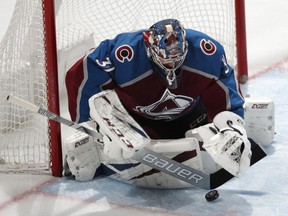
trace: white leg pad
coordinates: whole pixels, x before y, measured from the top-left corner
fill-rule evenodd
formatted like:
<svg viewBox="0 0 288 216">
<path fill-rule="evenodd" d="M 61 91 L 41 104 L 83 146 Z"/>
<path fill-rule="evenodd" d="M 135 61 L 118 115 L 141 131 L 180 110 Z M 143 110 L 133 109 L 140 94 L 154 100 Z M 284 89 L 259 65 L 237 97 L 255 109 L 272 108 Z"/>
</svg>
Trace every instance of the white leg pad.
<svg viewBox="0 0 288 216">
<path fill-rule="evenodd" d="M 245 98 L 245 102 L 244 107 L 245 111 L 244 114 L 245 128 L 247 132 L 247 136 L 255 141 L 255 142 L 264 146 L 267 146 L 271 144 L 275 135 L 275 111 L 274 104 L 272 100 L 267 98 Z"/>
<path fill-rule="evenodd" d="M 71 172 L 75 177 L 76 181 L 88 181 L 92 180 L 97 169 L 101 163 L 101 159 L 99 155 L 99 147 L 100 145 L 96 143 L 92 137 L 80 131 L 76 131 L 76 132 L 67 138 L 64 142 L 64 146 L 66 151 L 67 157 L 67 162 L 69 166 Z M 85 127 L 90 127 L 85 121 Z"/>
</svg>

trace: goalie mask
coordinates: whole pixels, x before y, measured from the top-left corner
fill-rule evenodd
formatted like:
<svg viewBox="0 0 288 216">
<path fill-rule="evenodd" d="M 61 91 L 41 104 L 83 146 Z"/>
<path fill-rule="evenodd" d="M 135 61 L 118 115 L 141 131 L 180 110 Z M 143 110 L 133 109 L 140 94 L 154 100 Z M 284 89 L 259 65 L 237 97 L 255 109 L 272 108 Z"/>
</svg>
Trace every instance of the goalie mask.
<svg viewBox="0 0 288 216">
<path fill-rule="evenodd" d="M 143 36 L 146 47 L 147 54 L 150 59 L 151 57 L 153 61 L 160 69 L 160 74 L 165 77 L 168 83 L 168 88 L 176 88 L 177 86 L 176 74 L 175 71 L 181 66 L 185 59 L 187 52 L 188 43 L 185 38 L 186 33 L 185 30 L 178 20 L 172 19 L 167 19 L 158 22 L 151 26 L 147 31 L 143 32 Z"/>
</svg>

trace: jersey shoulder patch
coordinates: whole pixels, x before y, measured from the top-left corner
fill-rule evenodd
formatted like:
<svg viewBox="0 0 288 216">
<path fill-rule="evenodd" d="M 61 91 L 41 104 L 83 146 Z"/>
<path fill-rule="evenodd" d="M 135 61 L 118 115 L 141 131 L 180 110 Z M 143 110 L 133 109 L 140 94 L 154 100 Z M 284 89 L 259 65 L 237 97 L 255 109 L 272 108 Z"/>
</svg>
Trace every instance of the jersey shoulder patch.
<svg viewBox="0 0 288 216">
<path fill-rule="evenodd" d="M 140 31 L 132 32 L 128 32 L 120 34 L 115 38 L 115 42 L 114 47 L 111 54 L 112 54 L 111 58 L 113 58 L 120 63 L 125 63 L 133 61 L 135 52 L 138 56 L 139 52 L 139 48 L 142 41 L 143 43 L 143 38 L 142 31 L 138 30 Z"/>
<path fill-rule="evenodd" d="M 216 41 L 212 38 L 204 33 L 194 30 L 190 29 L 186 29 L 187 33 L 186 39 L 187 38 L 189 44 L 193 44 L 194 47 L 199 48 L 200 48 L 203 54 L 206 55 L 211 56 L 215 54 L 220 47 L 220 51 L 221 49 L 221 45 Z"/>
<path fill-rule="evenodd" d="M 201 41 L 200 39 L 200 44 L 199 44 L 202 51 L 205 55 L 211 55 L 215 54 L 215 53 L 217 49 L 216 45 L 210 40 L 208 39 L 204 39 L 204 37 Z"/>
<path fill-rule="evenodd" d="M 134 52 L 133 48 L 130 45 L 126 44 L 122 44 L 124 45 L 120 45 L 116 50 L 115 53 L 115 57 L 119 62 L 124 63 L 126 61 L 130 61 L 132 60 L 134 56 Z"/>
</svg>

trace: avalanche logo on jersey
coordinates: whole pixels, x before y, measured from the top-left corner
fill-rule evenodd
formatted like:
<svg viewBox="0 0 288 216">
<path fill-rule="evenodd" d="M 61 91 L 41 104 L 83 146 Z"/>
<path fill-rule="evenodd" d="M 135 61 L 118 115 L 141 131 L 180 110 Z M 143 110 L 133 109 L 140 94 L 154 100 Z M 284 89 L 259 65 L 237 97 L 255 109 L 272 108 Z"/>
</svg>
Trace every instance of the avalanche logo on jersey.
<svg viewBox="0 0 288 216">
<path fill-rule="evenodd" d="M 115 52 L 115 56 L 117 60 L 123 63 L 124 63 L 125 59 L 127 59 L 127 61 L 131 61 L 133 59 L 134 53 L 133 49 L 128 45 L 124 44 L 126 45 L 123 45 L 117 48 Z"/>
<path fill-rule="evenodd" d="M 134 110 L 144 114 L 155 120 L 171 120 L 178 116 L 179 114 L 193 103 L 194 99 L 190 97 L 182 95 L 178 95 L 172 94 L 167 88 L 163 95 L 159 100 L 152 104 L 147 106 L 137 106 Z"/>
<path fill-rule="evenodd" d="M 212 41 L 208 40 L 208 41 L 204 39 L 203 38 L 200 42 L 200 47 L 204 54 L 209 55 L 213 55 L 216 51 L 217 50 L 216 46 Z"/>
</svg>

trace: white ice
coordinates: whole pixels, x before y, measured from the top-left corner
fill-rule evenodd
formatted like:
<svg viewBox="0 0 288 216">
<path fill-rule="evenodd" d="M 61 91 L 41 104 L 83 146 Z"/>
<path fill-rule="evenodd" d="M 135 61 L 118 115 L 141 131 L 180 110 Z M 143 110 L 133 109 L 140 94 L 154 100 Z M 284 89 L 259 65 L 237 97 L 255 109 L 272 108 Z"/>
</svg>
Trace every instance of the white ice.
<svg viewBox="0 0 288 216">
<path fill-rule="evenodd" d="M 248 50 L 248 57 L 249 75 L 254 78 L 241 87 L 244 95 L 248 94 L 252 97 L 269 97 L 275 102 L 276 135 L 272 145 L 267 148 L 268 156 L 253 166 L 239 178 L 235 178 L 218 188 L 220 196 L 216 201 L 209 203 L 205 200 L 204 196 L 207 191 L 196 189 L 160 190 L 143 189 L 120 183 L 107 178 L 103 178 L 86 183 L 80 183 L 67 178 L 58 178 L 47 175 L 30 175 L 0 174 L 0 215 L 7 216 L 11 215 L 16 216 L 46 216 L 51 215 L 55 216 L 72 215 L 99 215 L 107 216 L 116 215 L 120 216 L 125 215 L 157 215 L 161 216 L 176 215 L 205 215 L 262 216 L 280 216 L 288 215 L 288 165 L 286 159 L 288 152 L 288 143 L 287 139 L 288 129 L 287 121 L 288 99 L 287 89 L 288 77 L 287 69 L 279 67 L 279 62 L 288 57 L 288 29 L 287 16 L 288 0 L 248 0 L 246 4 L 246 19 Z M 0 5 L 0 41 L 3 36 L 9 23 L 15 0 L 1 0 Z"/>
</svg>

